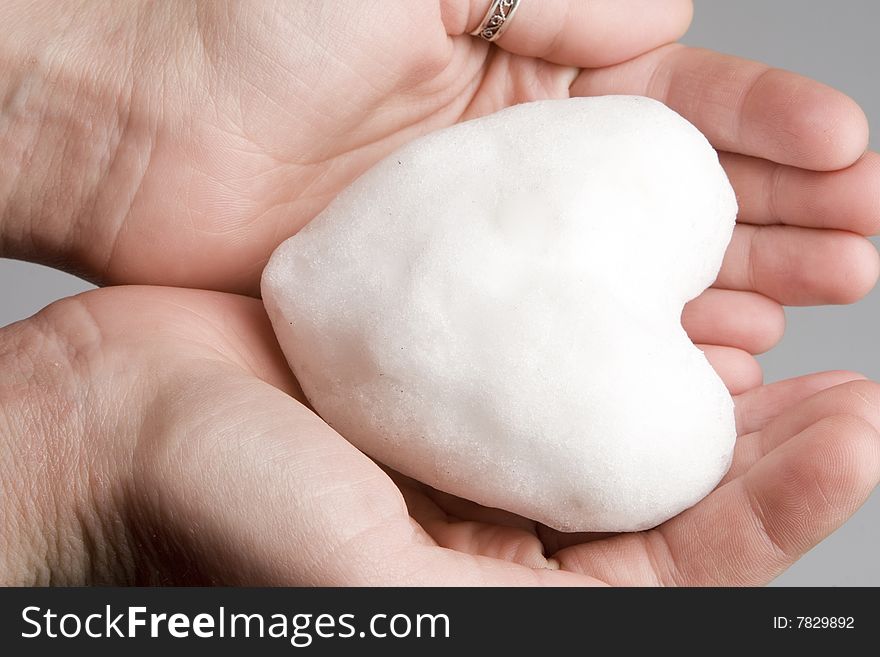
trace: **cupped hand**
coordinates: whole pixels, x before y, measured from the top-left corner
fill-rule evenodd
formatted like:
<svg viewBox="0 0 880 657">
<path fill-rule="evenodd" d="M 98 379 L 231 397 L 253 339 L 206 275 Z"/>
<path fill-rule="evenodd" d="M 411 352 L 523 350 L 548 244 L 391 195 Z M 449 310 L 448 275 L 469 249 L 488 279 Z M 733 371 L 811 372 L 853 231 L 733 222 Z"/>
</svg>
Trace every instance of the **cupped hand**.
<svg viewBox="0 0 880 657">
<path fill-rule="evenodd" d="M 634 584 L 724 585 L 765 583 L 838 526 L 863 503 L 880 476 L 880 387 L 848 373 L 824 373 L 759 388 L 735 397 L 740 436 L 732 469 L 720 486 L 700 503 L 652 531 L 611 536 L 561 534 L 511 514 L 446 495 L 381 469 L 310 412 L 274 341 L 259 300 L 216 292 L 133 286 L 96 290 L 52 305 L 34 317 L 0 330 L 0 423 L 0 466 L 4 516 L 0 536 L 0 578 L 5 583 L 183 583 L 342 585 L 379 584 L 531 585 Z"/>
<path fill-rule="evenodd" d="M 8 133 L 0 153 L 15 175 L 0 191 L 0 254 L 60 264 L 99 282 L 164 284 L 256 294 L 260 271 L 275 246 L 310 220 L 356 176 L 394 148 L 426 132 L 528 100 L 602 94 L 644 94 L 662 100 L 698 126 L 719 150 L 741 204 L 739 223 L 716 285 L 688 306 L 682 322 L 736 394 L 761 383 L 760 369 L 750 354 L 766 350 L 780 338 L 785 321 L 780 305 L 853 302 L 869 290 L 879 274 L 876 250 L 863 236 L 880 230 L 880 156 L 867 152 L 866 118 L 851 99 L 827 87 L 794 74 L 716 53 L 668 44 L 686 32 L 692 9 L 689 0 L 523 1 L 507 33 L 493 46 L 467 35 L 481 20 L 489 0 L 289 3 L 243 2 L 94 4 L 46 7 L 8 1 L 0 11 L 6 30 L 2 53 L 6 67 L 4 121 Z"/>
</svg>

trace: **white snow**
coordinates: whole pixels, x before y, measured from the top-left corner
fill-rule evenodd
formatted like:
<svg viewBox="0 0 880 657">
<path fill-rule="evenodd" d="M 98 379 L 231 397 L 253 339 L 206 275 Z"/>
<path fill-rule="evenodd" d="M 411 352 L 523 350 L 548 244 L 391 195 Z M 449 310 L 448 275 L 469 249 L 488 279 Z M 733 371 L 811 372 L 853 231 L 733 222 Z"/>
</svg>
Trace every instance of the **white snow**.
<svg viewBox="0 0 880 657">
<path fill-rule="evenodd" d="M 715 486 L 729 466 L 735 435 L 732 401 L 722 382 L 679 324 L 682 306 L 714 281 L 734 225 L 737 201 L 713 149 L 696 128 L 664 105 L 642 97 L 609 96 L 525 104 L 427 135 L 382 160 L 338 196 L 322 214 L 276 250 L 263 276 L 263 297 L 285 355 L 313 406 L 344 437 L 375 459 L 432 486 L 489 506 L 504 508 L 563 531 L 634 531 L 657 525 L 697 502 Z"/>
</svg>

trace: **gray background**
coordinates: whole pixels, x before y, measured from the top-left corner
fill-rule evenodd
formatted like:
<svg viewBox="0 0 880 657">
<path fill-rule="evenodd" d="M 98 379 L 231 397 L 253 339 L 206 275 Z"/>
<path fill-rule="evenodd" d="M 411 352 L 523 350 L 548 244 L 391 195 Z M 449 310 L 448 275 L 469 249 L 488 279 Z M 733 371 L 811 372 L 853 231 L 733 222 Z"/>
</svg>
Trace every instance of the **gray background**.
<svg viewBox="0 0 880 657">
<path fill-rule="evenodd" d="M 880 3 L 875 0 L 818 1 L 789 0 L 696 0 L 695 21 L 684 42 L 763 61 L 804 74 L 841 89 L 856 99 L 864 108 L 872 125 L 880 132 L 880 88 L 876 68 L 880 61 L 880 37 L 875 33 L 880 22 Z M 880 287 L 855 306 L 787 309 L 788 327 L 784 341 L 770 353 L 761 357 L 767 382 L 823 369 L 851 369 L 880 380 L 880 351 L 876 343 L 880 321 Z M 880 585 L 880 565 L 876 556 L 880 548 L 880 492 L 876 492 L 868 503 L 843 527 L 775 581 L 781 585 Z M 28 316 L 55 299 L 88 289 L 92 286 L 72 276 L 40 266 L 0 259 L 0 326 Z M 870 143 L 876 151 L 880 143 L 875 136 Z"/>
</svg>

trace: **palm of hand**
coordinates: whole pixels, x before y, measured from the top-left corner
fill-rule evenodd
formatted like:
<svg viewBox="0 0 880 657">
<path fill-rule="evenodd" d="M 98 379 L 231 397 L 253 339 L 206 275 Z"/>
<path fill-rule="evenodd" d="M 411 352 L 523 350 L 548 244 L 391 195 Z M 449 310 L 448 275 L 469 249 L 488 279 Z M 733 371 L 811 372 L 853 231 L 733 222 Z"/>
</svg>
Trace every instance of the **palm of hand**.
<svg viewBox="0 0 880 657">
<path fill-rule="evenodd" d="M 716 285 L 687 307 L 682 321 L 736 396 L 743 436 L 730 480 L 694 508 L 650 532 L 610 537 L 563 536 L 516 517 L 437 493 L 393 473 L 391 478 L 280 389 L 297 394 L 256 301 L 217 293 L 139 288 L 99 291 L 81 300 L 113 355 L 143 352 L 143 322 L 173 339 L 154 337 L 144 368 L 162 372 L 163 388 L 144 391 L 141 418 L 149 431 L 132 429 L 137 420 L 122 423 L 135 447 L 133 523 L 151 549 L 142 578 L 164 569 L 177 577 L 244 582 L 353 583 L 491 583 L 572 582 L 722 584 L 765 582 L 840 523 L 863 500 L 876 467 L 876 387 L 856 381 L 807 397 L 853 376 L 831 373 L 758 389 L 761 374 L 750 355 L 770 347 L 782 332 L 781 303 L 847 302 L 867 292 L 877 276 L 876 253 L 861 236 L 876 231 L 879 217 L 870 194 L 851 193 L 878 184 L 880 165 L 871 153 L 843 172 L 819 173 L 855 163 L 866 145 L 864 118 L 848 99 L 826 88 L 753 64 L 672 45 L 637 55 L 680 35 L 687 17 L 651 3 L 617 42 L 601 38 L 621 27 L 600 22 L 589 36 L 524 18 L 528 2 L 502 44 L 508 53 L 462 35 L 479 19 L 479 3 L 449 1 L 429 10 L 402 1 L 393 10 L 352 2 L 332 15 L 291 5 L 242 4 L 224 13 L 200 8 L 179 42 L 165 44 L 168 57 L 132 83 L 129 107 L 103 188 L 72 234 L 88 236 L 76 249 L 78 267 L 107 282 L 168 284 L 252 293 L 271 248 L 318 213 L 346 184 L 390 150 L 422 133 L 519 102 L 575 94 L 642 93 L 663 99 L 704 131 L 721 153 L 741 203 L 740 222 Z M 157 546 L 148 534 L 160 526 L 168 536 Z M 543 570 L 549 553 L 566 572 Z M 125 318 L 110 310 L 121 302 L 133 310 Z M 187 559 L 185 572 L 174 570 L 182 554 Z M 158 80 L 166 95 L 155 103 Z"/>
</svg>

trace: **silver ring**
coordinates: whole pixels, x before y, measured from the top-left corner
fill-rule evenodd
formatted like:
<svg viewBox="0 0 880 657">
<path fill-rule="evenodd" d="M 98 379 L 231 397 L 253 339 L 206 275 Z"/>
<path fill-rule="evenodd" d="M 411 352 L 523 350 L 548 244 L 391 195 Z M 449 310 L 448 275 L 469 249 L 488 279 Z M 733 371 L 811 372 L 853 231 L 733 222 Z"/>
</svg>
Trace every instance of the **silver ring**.
<svg viewBox="0 0 880 657">
<path fill-rule="evenodd" d="M 477 29 L 469 34 L 473 36 L 478 36 L 491 43 L 501 37 L 509 25 L 518 6 L 520 0 L 492 0 L 489 8 L 485 16 Z"/>
</svg>

